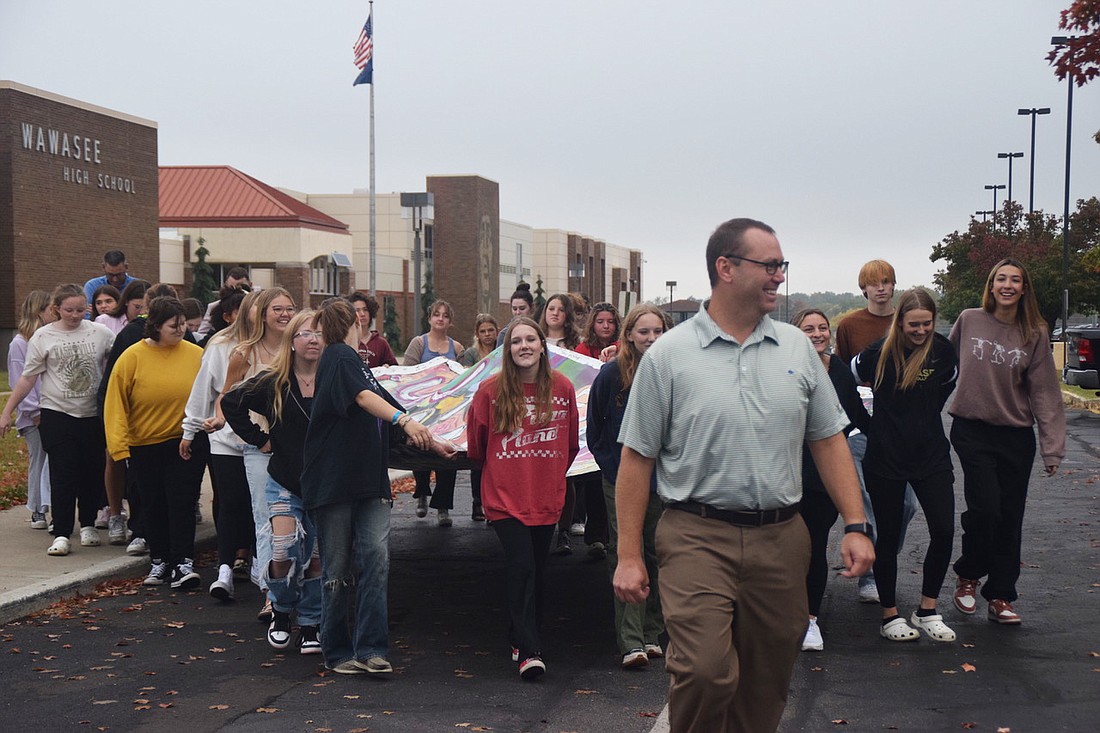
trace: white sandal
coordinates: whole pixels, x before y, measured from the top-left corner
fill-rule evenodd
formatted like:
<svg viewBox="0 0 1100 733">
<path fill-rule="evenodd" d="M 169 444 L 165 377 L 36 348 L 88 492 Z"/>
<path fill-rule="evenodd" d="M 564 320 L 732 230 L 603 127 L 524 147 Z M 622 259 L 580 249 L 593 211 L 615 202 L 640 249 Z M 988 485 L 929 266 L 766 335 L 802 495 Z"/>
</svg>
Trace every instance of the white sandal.
<svg viewBox="0 0 1100 733">
<path fill-rule="evenodd" d="M 939 614 L 935 614 L 928 616 L 919 616 L 914 611 L 910 620 L 915 627 L 923 631 L 930 638 L 935 641 L 944 642 L 951 642 L 956 640 L 956 633 L 942 621 L 943 616 Z"/>
<path fill-rule="evenodd" d="M 920 637 L 919 632 L 912 628 L 904 619 L 899 616 L 885 624 L 880 626 L 880 635 L 884 638 L 893 641 L 903 642 L 910 641 L 917 641 Z"/>
</svg>

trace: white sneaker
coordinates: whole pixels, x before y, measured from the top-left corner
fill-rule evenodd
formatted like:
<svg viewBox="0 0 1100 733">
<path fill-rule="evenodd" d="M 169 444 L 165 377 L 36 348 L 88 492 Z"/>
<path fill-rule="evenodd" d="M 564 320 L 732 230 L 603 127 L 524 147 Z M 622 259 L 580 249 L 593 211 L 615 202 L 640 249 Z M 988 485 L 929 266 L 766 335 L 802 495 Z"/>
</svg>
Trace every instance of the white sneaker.
<svg viewBox="0 0 1100 733">
<path fill-rule="evenodd" d="M 121 545 L 126 544 L 127 539 L 126 517 L 124 514 L 110 515 L 108 522 L 108 543 L 111 545 Z"/>
<path fill-rule="evenodd" d="M 127 555 L 138 556 L 148 554 L 148 547 L 144 538 L 138 537 L 134 537 L 129 544 L 126 550 Z"/>
<path fill-rule="evenodd" d="M 97 529 L 107 529 L 110 515 L 109 507 L 104 507 L 98 510 L 96 519 L 93 526 Z"/>
<path fill-rule="evenodd" d="M 858 597 L 860 603 L 873 604 L 877 604 L 881 602 L 874 577 L 868 578 L 860 578 L 858 582 Z"/>
<path fill-rule="evenodd" d="M 67 556 L 70 552 L 70 540 L 65 537 L 56 537 L 51 545 L 47 550 L 47 554 L 51 556 Z"/>
<path fill-rule="evenodd" d="M 816 618 L 810 618 L 807 630 L 802 645 L 802 651 L 823 651 L 823 639 Z"/>
<path fill-rule="evenodd" d="M 95 547 L 101 545 L 98 530 L 94 527 L 82 527 L 80 531 L 80 544 L 84 547 Z"/>
<path fill-rule="evenodd" d="M 209 588 L 209 594 L 220 601 L 229 601 L 234 599 L 234 587 L 232 566 L 225 564 L 220 564 L 218 572 L 218 579 L 211 584 Z"/>
</svg>

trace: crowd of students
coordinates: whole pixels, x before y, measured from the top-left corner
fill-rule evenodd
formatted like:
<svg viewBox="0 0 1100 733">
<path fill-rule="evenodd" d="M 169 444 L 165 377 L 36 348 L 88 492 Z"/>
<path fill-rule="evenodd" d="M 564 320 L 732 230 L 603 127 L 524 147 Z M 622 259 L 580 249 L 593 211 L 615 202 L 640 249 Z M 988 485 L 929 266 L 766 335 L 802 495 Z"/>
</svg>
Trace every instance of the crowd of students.
<svg viewBox="0 0 1100 733">
<path fill-rule="evenodd" d="M 120 290 L 106 282 L 90 292 L 73 284 L 27 294 L 8 358 L 13 391 L 0 416 L 0 432 L 14 425 L 29 447 L 28 504 L 33 529 L 51 528 L 49 555 L 68 555 L 75 527 L 82 546 L 98 546 L 97 514 L 106 507 L 108 541 L 151 556 L 145 585 L 190 590 L 202 582 L 194 566 L 195 511 L 204 470 L 210 466 L 218 532 L 218 569 L 209 594 L 225 602 L 234 598 L 234 575 L 250 570 L 266 601 L 259 613 L 271 647 L 322 655 L 327 668 L 343 674 L 390 673 L 386 605 L 390 495 L 386 451 L 395 440 L 449 459 L 456 449 L 416 422 L 376 380 L 370 369 L 398 361 L 373 324 L 379 304 L 363 293 L 327 300 L 317 311 L 299 310 L 286 289 L 255 290 L 235 281 L 204 314 L 201 303 L 179 299 L 173 288 L 132 279 Z M 936 333 L 936 302 L 921 288 L 904 292 L 893 307 L 893 269 L 877 260 L 859 282 L 870 303 L 836 339 L 852 357 L 834 354 L 830 321 L 821 310 L 802 310 L 792 321 L 812 342 L 850 424 L 846 432 L 875 521 L 877 552 L 873 573 L 860 583 L 862 601 L 872 595 L 882 608 L 881 637 L 893 641 L 956 639 L 936 605 L 948 570 L 954 534 L 954 478 L 949 450 L 953 444 L 964 470 L 963 555 L 956 561 L 955 607 L 974 614 L 983 580 L 990 621 L 1020 624 L 1015 607 L 1022 523 L 1037 422 L 1044 467 L 1053 474 L 1064 452 L 1065 426 L 1053 362 L 1026 268 L 1010 258 L 992 268 L 981 307 L 963 312 L 947 339 Z M 521 286 L 511 297 L 512 320 L 502 328 L 491 314 L 479 314 L 468 349 L 449 335 L 454 310 L 443 300 L 428 308 L 429 331 L 411 339 L 402 363 L 410 367 L 443 355 L 470 367 L 502 346 L 502 371 L 481 383 L 467 413 L 467 456 L 480 467 L 472 472 L 473 520 L 490 522 L 506 559 L 508 639 L 521 677 L 531 680 L 547 670 L 540 633 L 547 557 L 572 552 L 569 536 L 584 534 L 589 556 L 616 568 L 618 535 L 615 490 L 621 448 L 618 437 L 635 372 L 647 349 L 673 325 L 661 308 L 639 304 L 622 318 L 613 305 L 554 293 L 536 314 L 529 287 Z M 643 603 L 614 602 L 615 633 L 623 669 L 639 668 L 665 653 L 654 534 L 663 510 L 654 480 L 642 530 L 645 562 L 653 591 Z M 801 514 L 810 533 L 811 557 L 806 582 L 810 613 L 803 651 L 823 649 L 819 614 L 828 576 L 827 539 L 837 515 L 807 450 L 803 456 Z M 605 361 L 589 393 L 586 439 L 601 472 L 566 479 L 579 447 L 579 411 L 572 383 L 550 367 L 549 344 Z M 907 619 L 897 608 L 897 557 L 911 513 L 909 492 L 923 509 L 929 532 L 919 603 Z M 416 516 L 435 508 L 439 527 L 451 526 L 456 470 L 437 470 L 433 492 L 429 471 L 416 471 Z M 940 412 L 957 386 L 950 442 L 944 434 Z M 875 399 L 869 415 L 856 385 L 869 385 Z"/>
</svg>

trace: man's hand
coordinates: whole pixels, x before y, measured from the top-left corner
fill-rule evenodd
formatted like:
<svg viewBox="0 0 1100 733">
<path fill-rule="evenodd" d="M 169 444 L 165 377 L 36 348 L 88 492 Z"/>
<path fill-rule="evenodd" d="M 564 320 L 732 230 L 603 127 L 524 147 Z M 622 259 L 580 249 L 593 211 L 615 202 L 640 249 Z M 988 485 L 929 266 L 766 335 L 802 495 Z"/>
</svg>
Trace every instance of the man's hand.
<svg viewBox="0 0 1100 733">
<path fill-rule="evenodd" d="M 620 600 L 626 603 L 643 603 L 649 595 L 650 591 L 648 575 L 644 563 L 640 558 L 625 558 L 619 557 L 613 581 L 614 595 Z"/>
<path fill-rule="evenodd" d="M 186 461 L 190 460 L 192 456 L 191 451 L 191 447 L 192 441 L 187 439 L 181 439 L 179 446 L 179 454 L 181 458 Z"/>
<path fill-rule="evenodd" d="M 870 538 L 859 532 L 844 533 L 841 543 L 841 557 L 846 569 L 840 573 L 844 578 L 861 577 L 869 571 L 875 559 L 875 551 L 874 546 Z"/>
</svg>

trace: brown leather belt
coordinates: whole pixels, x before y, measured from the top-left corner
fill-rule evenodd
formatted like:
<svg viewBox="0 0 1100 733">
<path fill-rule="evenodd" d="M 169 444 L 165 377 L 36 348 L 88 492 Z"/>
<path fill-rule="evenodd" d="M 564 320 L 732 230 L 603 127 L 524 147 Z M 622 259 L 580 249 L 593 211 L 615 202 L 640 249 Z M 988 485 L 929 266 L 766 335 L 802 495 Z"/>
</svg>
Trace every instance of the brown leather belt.
<svg viewBox="0 0 1100 733">
<path fill-rule="evenodd" d="M 720 520 L 738 526 L 757 527 L 787 521 L 799 513 L 799 503 L 777 509 L 753 511 L 745 510 L 729 510 L 717 508 L 703 503 L 689 501 L 687 502 L 669 502 L 664 506 L 668 509 L 672 509 L 688 512 L 704 518 Z"/>
</svg>

